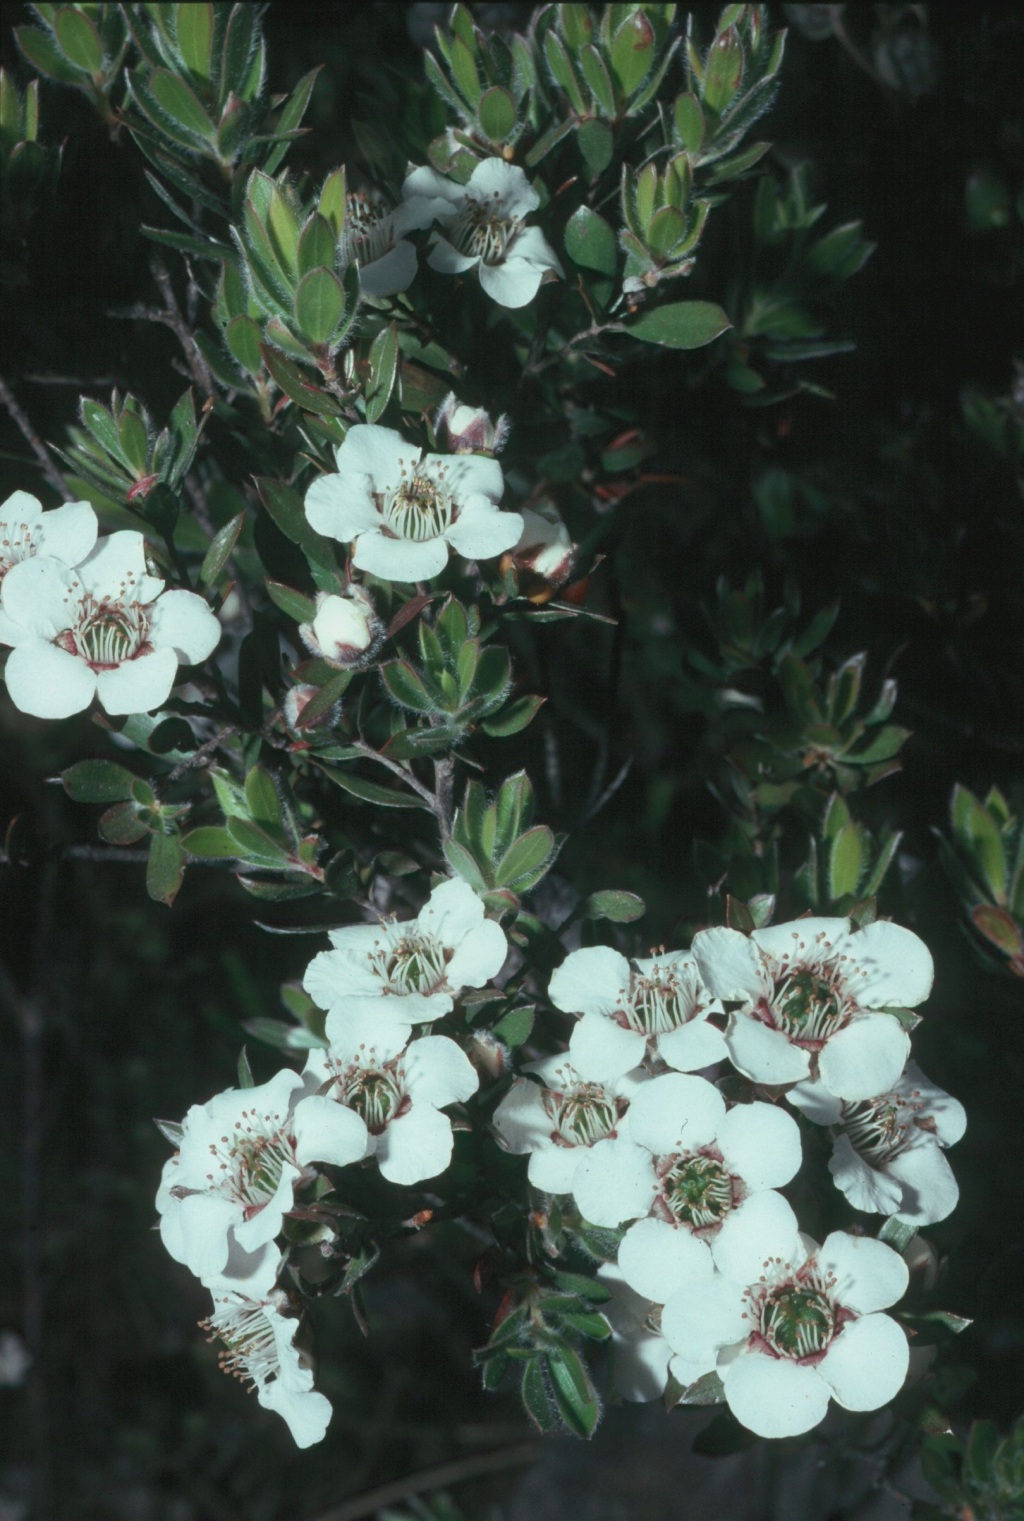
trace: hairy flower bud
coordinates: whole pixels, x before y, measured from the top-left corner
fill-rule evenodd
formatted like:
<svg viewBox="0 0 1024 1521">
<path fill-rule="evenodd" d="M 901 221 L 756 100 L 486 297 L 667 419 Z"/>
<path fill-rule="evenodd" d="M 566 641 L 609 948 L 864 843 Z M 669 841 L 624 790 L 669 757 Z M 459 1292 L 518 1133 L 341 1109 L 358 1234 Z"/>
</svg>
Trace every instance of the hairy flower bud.
<svg viewBox="0 0 1024 1521">
<path fill-rule="evenodd" d="M 557 509 L 552 502 L 544 501 L 534 509 L 526 508 L 522 510 L 524 528 L 518 543 L 511 552 L 511 558 L 518 570 L 529 572 L 555 587 L 562 585 L 568 578 L 572 567 L 575 546 Z"/>
<path fill-rule="evenodd" d="M 376 616 L 373 603 L 368 593 L 353 583 L 344 595 L 319 593 L 316 601 L 317 610 L 313 622 L 300 625 L 299 633 L 310 652 L 345 668 L 365 663 L 379 647 L 384 631 L 382 623 Z"/>
<path fill-rule="evenodd" d="M 439 437 L 451 452 L 487 454 L 493 456 L 501 452 L 507 441 L 511 426 L 507 414 L 501 414 L 495 422 L 484 409 L 470 407 L 459 402 L 454 392 L 449 392 L 436 414 L 435 427 Z"/>
</svg>

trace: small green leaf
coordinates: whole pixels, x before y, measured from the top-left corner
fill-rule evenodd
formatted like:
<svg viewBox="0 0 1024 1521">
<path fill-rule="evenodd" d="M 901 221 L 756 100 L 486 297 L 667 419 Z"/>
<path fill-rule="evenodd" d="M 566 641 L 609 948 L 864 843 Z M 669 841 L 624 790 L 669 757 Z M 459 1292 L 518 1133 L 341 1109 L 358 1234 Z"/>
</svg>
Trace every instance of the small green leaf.
<svg viewBox="0 0 1024 1521">
<path fill-rule="evenodd" d="M 742 80 L 744 61 L 744 53 L 741 39 L 735 27 L 729 26 L 716 40 L 710 50 L 706 62 L 703 95 L 705 106 L 720 116 L 735 94 Z"/>
<path fill-rule="evenodd" d="M 1024 934 L 1021 927 L 1009 913 L 1003 908 L 988 904 L 978 904 L 971 910 L 971 917 L 980 934 L 1008 958 L 1024 965 Z"/>
<path fill-rule="evenodd" d="M 371 424 L 377 422 L 386 409 L 394 387 L 399 357 L 398 332 L 395 324 L 391 323 L 377 334 L 371 347 L 369 356 L 370 374 L 366 390 L 366 421 Z"/>
<path fill-rule="evenodd" d="M 304 594 L 283 584 L 267 579 L 265 585 L 271 601 L 288 616 L 300 623 L 311 623 L 316 615 L 316 602 Z"/>
<path fill-rule="evenodd" d="M 554 1431 L 557 1427 L 558 1423 L 553 1411 L 541 1367 L 541 1358 L 534 1356 L 526 1364 L 523 1373 L 520 1391 L 525 1412 L 536 1429 L 543 1434 Z"/>
<path fill-rule="evenodd" d="M 138 806 L 132 801 L 123 801 L 115 804 L 104 812 L 98 821 L 97 828 L 101 837 L 109 843 L 117 845 L 128 845 L 136 842 L 154 831 L 141 815 Z"/>
<path fill-rule="evenodd" d="M 665 257 L 684 240 L 687 228 L 687 220 L 681 209 L 673 205 L 663 207 L 656 211 L 646 229 L 645 240 L 648 248 L 654 256 Z"/>
<path fill-rule="evenodd" d="M 675 349 L 689 350 L 706 346 L 733 325 L 727 315 L 717 304 L 701 301 L 683 301 L 644 312 L 635 320 L 627 325 L 627 331 L 641 340 Z"/>
<path fill-rule="evenodd" d="M 261 331 L 257 321 L 245 314 L 240 314 L 231 319 L 226 326 L 224 335 L 227 347 L 233 358 L 250 374 L 258 374 L 263 366 L 261 350 Z"/>
<path fill-rule="evenodd" d="M 878 1233 L 878 1239 L 891 1247 L 902 1255 L 917 1233 L 916 1227 L 900 1221 L 894 1216 L 885 1221 Z"/>
<path fill-rule="evenodd" d="M 478 893 L 484 892 L 493 885 L 486 878 L 481 868 L 468 848 L 454 839 L 445 840 L 443 847 L 445 856 L 453 870 Z"/>
<path fill-rule="evenodd" d="M 306 1051 L 323 1048 L 327 1043 L 310 1030 L 264 1016 L 257 1016 L 242 1021 L 242 1027 L 255 1039 L 278 1050 L 291 1051 Z"/>
<path fill-rule="evenodd" d="M 607 920 L 619 923 L 628 923 L 635 922 L 643 916 L 646 910 L 645 902 L 638 895 L 622 890 L 603 890 L 591 894 L 585 901 L 583 912 L 585 917 L 592 920 Z"/>
<path fill-rule="evenodd" d="M 607 276 L 615 276 L 618 260 L 615 233 L 607 221 L 587 205 L 579 206 L 565 227 L 565 248 L 569 256 L 578 266 L 596 271 Z"/>
<path fill-rule="evenodd" d="M 998 826 L 993 818 L 969 789 L 958 783 L 954 787 L 951 802 L 952 826 L 957 839 L 967 854 L 976 863 L 997 904 L 1006 904 L 1006 859 Z"/>
<path fill-rule="evenodd" d="M 628 98 L 642 84 L 653 64 L 656 54 L 654 29 L 641 7 L 635 7 L 618 28 L 613 39 L 611 51 L 611 65 L 624 95 Z"/>
<path fill-rule="evenodd" d="M 219 531 L 211 542 L 204 558 L 200 573 L 200 582 L 207 588 L 212 587 L 218 579 L 227 561 L 233 553 L 243 526 L 246 515 L 244 511 L 237 514 Z"/>
<path fill-rule="evenodd" d="M 453 35 L 451 47 L 451 69 L 453 77 L 464 98 L 470 106 L 475 107 L 481 95 L 481 86 L 475 60 L 472 53 L 461 36 Z"/>
<path fill-rule="evenodd" d="M 863 850 L 860 832 L 856 823 L 848 822 L 839 829 L 832 841 L 829 859 L 829 897 L 834 902 L 849 894 L 855 894 L 863 863 Z"/>
<path fill-rule="evenodd" d="M 517 699 L 503 708 L 497 717 L 483 721 L 481 726 L 486 734 L 492 737 L 504 738 L 516 734 L 527 727 L 547 699 L 540 696 L 529 694 Z"/>
<path fill-rule="evenodd" d="M 325 766 L 318 767 L 327 778 L 340 788 L 363 801 L 387 807 L 429 809 L 429 804 L 418 796 L 385 787 L 365 780 L 350 773 L 333 771 Z"/>
<path fill-rule="evenodd" d="M 579 63 L 595 103 L 607 117 L 614 118 L 617 113 L 616 95 L 612 81 L 600 52 L 592 45 L 587 45 L 579 53 Z"/>
<path fill-rule="evenodd" d="M 211 76 L 212 47 L 214 32 L 214 9 L 212 3 L 189 3 L 177 5 L 175 12 L 178 43 L 183 61 L 201 80 L 208 81 Z"/>
<path fill-rule="evenodd" d="M 234 859 L 239 857 L 241 853 L 239 846 L 225 828 L 213 826 L 201 826 L 192 830 L 183 837 L 182 844 L 188 854 L 203 859 Z"/>
<path fill-rule="evenodd" d="M 568 95 L 571 106 L 578 116 L 585 116 L 587 107 L 578 80 L 567 50 L 556 32 L 549 30 L 545 33 L 543 46 L 546 60 L 553 79 Z"/>
<path fill-rule="evenodd" d="M 57 11 L 53 24 L 58 43 L 66 59 L 78 68 L 94 75 L 101 73 L 104 59 L 103 48 L 99 35 L 90 17 L 81 9 L 69 5 Z"/>
<path fill-rule="evenodd" d="M 303 335 L 311 342 L 318 345 L 326 344 L 335 333 L 345 313 L 345 295 L 340 282 L 332 270 L 322 267 L 312 270 L 302 278 L 296 291 L 294 307 L 296 319 Z"/>
<path fill-rule="evenodd" d="M 170 117 L 195 136 L 205 139 L 212 144 L 216 138 L 216 128 L 198 98 L 188 84 L 178 76 L 164 69 L 156 69 L 149 79 L 149 87 L 154 98 Z"/>
<path fill-rule="evenodd" d="M 551 830 L 547 826 L 537 825 L 519 837 L 496 866 L 495 881 L 498 886 L 506 886 L 516 889 L 519 884 L 530 878 L 529 886 L 537 880 L 535 873 L 543 871 L 551 860 L 555 850 L 555 840 Z"/>
<path fill-rule="evenodd" d="M 61 779 L 66 793 L 74 801 L 81 803 L 111 803 L 131 799 L 133 795 L 132 789 L 136 779 L 130 771 L 112 761 L 97 759 L 77 762 L 62 773 Z"/>
<path fill-rule="evenodd" d="M 480 98 L 477 110 L 479 123 L 484 136 L 493 144 L 503 143 L 515 129 L 517 118 L 515 102 L 509 91 L 495 84 L 485 91 Z"/>
<path fill-rule="evenodd" d="M 891 758 L 897 754 L 913 731 L 893 724 L 878 731 L 866 746 L 855 751 L 848 751 L 842 756 L 845 762 L 856 765 L 871 765 Z"/>
<path fill-rule="evenodd" d="M 513 1050 L 522 1046 L 530 1036 L 535 1018 L 535 1006 L 531 1005 L 513 1009 L 504 1015 L 493 1028 L 493 1033 Z"/>
<path fill-rule="evenodd" d="M 228 820 L 227 831 L 236 844 L 238 856 L 260 866 L 278 868 L 286 867 L 291 859 L 287 850 L 256 824 L 244 819 L 234 817 Z"/>
<path fill-rule="evenodd" d="M 422 678 L 408 660 L 400 659 L 381 667 L 381 677 L 390 695 L 403 707 L 415 712 L 428 713 L 437 709 L 437 700 L 428 690 Z"/>
<path fill-rule="evenodd" d="M 679 95 L 675 103 L 674 120 L 676 134 L 683 148 L 693 157 L 698 154 L 703 143 L 705 124 L 702 110 L 696 96 L 691 93 Z"/>
<path fill-rule="evenodd" d="M 611 163 L 614 153 L 614 137 L 610 126 L 605 122 L 596 118 L 592 118 L 581 122 L 576 133 L 577 143 L 582 157 L 592 180 L 596 179 Z"/>
<path fill-rule="evenodd" d="M 599 1405 L 584 1364 L 578 1354 L 568 1347 L 561 1347 L 558 1351 L 547 1354 L 545 1359 L 559 1411 L 569 1429 L 584 1437 L 592 1436 L 599 1418 Z"/>
<path fill-rule="evenodd" d="M 50 36 L 28 25 L 14 29 L 18 45 L 28 61 L 38 72 L 49 78 L 73 85 L 81 83 L 81 74 L 62 54 Z"/>
<path fill-rule="evenodd" d="M 281 804 L 271 774 L 260 766 L 254 766 L 247 773 L 244 786 L 245 799 L 251 818 L 271 833 L 283 839 L 281 820 Z"/>
<path fill-rule="evenodd" d="M 243 1045 L 239 1053 L 237 1064 L 238 1085 L 242 1089 L 248 1089 L 255 1086 L 255 1082 L 248 1056 L 247 1048 Z"/>
<path fill-rule="evenodd" d="M 185 856 L 180 838 L 175 834 L 156 834 L 152 836 L 146 874 L 146 884 L 149 897 L 170 906 L 173 902 L 181 885 L 185 869 Z"/>
</svg>

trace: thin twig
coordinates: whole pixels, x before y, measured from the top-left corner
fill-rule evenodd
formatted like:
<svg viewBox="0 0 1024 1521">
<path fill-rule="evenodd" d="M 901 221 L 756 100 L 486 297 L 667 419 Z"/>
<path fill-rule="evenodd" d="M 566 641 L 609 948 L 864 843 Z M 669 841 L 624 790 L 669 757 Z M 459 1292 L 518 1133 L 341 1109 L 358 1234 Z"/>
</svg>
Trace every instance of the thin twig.
<svg viewBox="0 0 1024 1521">
<path fill-rule="evenodd" d="M 196 342 L 195 338 L 178 305 L 169 273 L 159 256 L 155 256 L 152 262 L 152 271 L 163 297 L 166 316 L 162 319 L 175 333 L 185 353 L 189 368 L 198 387 L 208 396 L 213 397 L 215 393 L 214 381 L 209 367 Z"/>
<path fill-rule="evenodd" d="M 372 747 L 361 741 L 356 741 L 353 747 L 368 758 L 373 760 L 384 766 L 398 776 L 418 794 L 428 804 L 433 812 L 438 812 L 437 800 L 432 792 L 425 786 L 409 771 L 396 762 L 381 754 Z"/>
<path fill-rule="evenodd" d="M 207 760 L 225 740 L 238 732 L 237 725 L 229 725 L 201 745 L 189 756 L 172 769 L 167 778 L 168 783 L 176 781 L 189 770 L 206 764 Z"/>
<path fill-rule="evenodd" d="M 442 841 L 449 839 L 451 835 L 454 810 L 454 758 L 451 754 L 434 758 L 435 788 L 435 811 L 438 817 Z"/>
<path fill-rule="evenodd" d="M 533 1462 L 539 1454 L 541 1443 L 533 1441 L 516 1446 L 453 1461 L 380 1486 L 319 1515 L 313 1521 L 361 1521 L 387 1506 L 421 1493 L 443 1488 Z"/>
<path fill-rule="evenodd" d="M 32 450 L 46 479 L 61 496 L 64 501 L 71 501 L 75 498 L 63 475 L 51 458 L 45 446 L 4 381 L 0 378 L 0 400 Z"/>
<path fill-rule="evenodd" d="M 620 322 L 615 321 L 602 324 L 592 324 L 590 328 L 574 336 L 553 354 L 528 364 L 524 369 L 524 375 L 536 375 L 553 366 L 558 364 L 575 350 L 608 332 L 621 332 L 626 331 Z"/>
</svg>

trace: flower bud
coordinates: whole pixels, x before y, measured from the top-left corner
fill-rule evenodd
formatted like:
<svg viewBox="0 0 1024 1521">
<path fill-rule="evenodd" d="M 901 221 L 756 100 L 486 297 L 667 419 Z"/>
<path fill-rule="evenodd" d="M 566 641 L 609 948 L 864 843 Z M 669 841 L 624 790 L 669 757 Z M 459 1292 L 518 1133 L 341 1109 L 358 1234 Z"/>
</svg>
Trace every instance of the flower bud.
<svg viewBox="0 0 1024 1521">
<path fill-rule="evenodd" d="M 310 652 L 342 667 L 357 666 L 369 659 L 380 644 L 384 627 L 376 616 L 371 598 L 361 587 L 352 584 L 344 595 L 318 593 L 316 602 L 317 612 L 311 623 L 299 625 L 299 633 Z"/>
<path fill-rule="evenodd" d="M 507 415 L 503 414 L 493 423 L 486 410 L 470 407 L 459 402 L 452 391 L 447 396 L 439 409 L 435 419 L 435 428 L 450 452 L 495 455 L 501 452 L 507 440 L 511 426 Z"/>
<path fill-rule="evenodd" d="M 572 568 L 575 546 L 556 507 L 551 502 L 543 502 L 533 509 L 525 508 L 521 509 L 524 526 L 522 534 L 517 544 L 510 553 L 509 558 L 521 575 L 527 572 L 527 584 L 531 576 L 537 578 L 551 588 L 561 586 L 568 578 Z M 528 583 L 524 589 L 525 595 L 531 596 L 531 590 Z"/>
<path fill-rule="evenodd" d="M 312 723 L 303 725 L 303 715 L 308 704 L 319 695 L 320 688 L 310 684 L 299 684 L 289 689 L 283 700 L 282 711 L 285 722 L 292 733 L 301 733 L 303 729 L 334 725 L 340 717 L 341 705 L 340 700 Z"/>
</svg>

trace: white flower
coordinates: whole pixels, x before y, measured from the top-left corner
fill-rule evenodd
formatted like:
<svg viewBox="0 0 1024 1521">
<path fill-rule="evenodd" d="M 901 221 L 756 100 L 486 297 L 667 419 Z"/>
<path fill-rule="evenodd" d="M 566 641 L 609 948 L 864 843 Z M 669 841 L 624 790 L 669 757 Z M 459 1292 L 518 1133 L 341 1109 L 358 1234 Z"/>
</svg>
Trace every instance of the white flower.
<svg viewBox="0 0 1024 1521">
<path fill-rule="evenodd" d="M 435 889 L 415 920 L 351 926 L 329 932 L 333 950 L 319 953 L 308 966 L 302 986 L 322 1009 L 374 1013 L 405 1024 L 438 1019 L 452 1010 L 455 996 L 465 987 L 481 987 L 499 972 L 507 954 L 506 937 L 497 922 L 486 918 L 483 903 L 463 880 L 450 878 Z"/>
<path fill-rule="evenodd" d="M 739 1070 L 756 1082 L 781 1085 L 819 1076 L 830 1093 L 851 1102 L 885 1093 L 896 1083 L 909 1054 L 909 1037 L 895 1016 L 875 1012 L 890 1007 L 913 1007 L 927 997 L 933 981 L 933 962 L 927 947 L 911 930 L 880 920 L 857 932 L 842 918 L 808 918 L 754 932 L 749 938 L 732 929 L 716 928 L 698 932 L 691 947 L 706 984 L 719 998 L 741 1004 L 731 1015 L 725 1032 L 730 1058 Z"/>
<path fill-rule="evenodd" d="M 501 452 L 509 435 L 511 424 L 506 414 L 501 414 L 495 423 L 485 410 L 459 403 L 454 392 L 449 392 L 439 408 L 434 421 L 435 431 L 445 442 L 452 453 L 479 453 L 493 455 Z"/>
<path fill-rule="evenodd" d="M 716 1265 L 727 1270 L 738 1254 L 742 1260 L 752 1241 L 769 1248 L 773 1240 L 787 1240 L 797 1226 L 790 1204 L 773 1190 L 791 1180 L 800 1166 L 801 1152 L 798 1126 L 789 1114 L 767 1103 L 738 1104 L 728 1111 L 720 1092 L 703 1078 L 669 1073 L 647 1082 L 631 1099 L 626 1137 L 599 1141 L 584 1156 L 576 1169 L 573 1192 L 582 1215 L 595 1224 L 611 1228 L 633 1219 L 618 1252 L 618 1267 L 632 1288 L 645 1297 L 664 1304 L 680 1277 L 710 1277 Z"/>
<path fill-rule="evenodd" d="M 466 1100 L 479 1088 L 478 1074 L 457 1044 L 445 1036 L 424 1036 L 407 1045 L 409 1026 L 383 1024 L 369 1013 L 344 1015 L 329 1013 L 326 1024 L 329 1050 L 311 1050 L 305 1071 L 306 1083 L 317 1085 L 317 1093 L 301 1103 L 296 1113 L 296 1135 L 302 1137 L 305 1125 L 328 1125 L 333 1111 L 357 1120 L 364 1138 L 365 1154 L 375 1156 L 384 1178 L 406 1186 L 439 1175 L 449 1164 L 453 1146 L 452 1121 L 440 1111 L 449 1104 Z"/>
<path fill-rule="evenodd" d="M 898 1323 L 880 1311 L 896 1302 L 906 1290 L 909 1272 L 902 1258 L 882 1242 L 834 1231 L 820 1248 L 794 1229 L 789 1242 L 761 1249 L 751 1240 L 745 1265 L 738 1257 L 731 1273 L 685 1282 L 665 1304 L 661 1328 L 682 1363 L 672 1362 L 672 1371 L 685 1380 L 695 1368 L 706 1372 L 717 1366 L 731 1411 L 744 1426 L 764 1437 L 792 1436 L 808 1431 L 824 1418 L 830 1397 L 847 1410 L 873 1410 L 889 1402 L 902 1386 L 910 1360 L 907 1338 Z"/>
<path fill-rule="evenodd" d="M 478 455 L 443 455 L 426 453 L 405 441 L 397 431 L 376 425 L 356 424 L 336 451 L 338 473 L 319 477 L 306 492 L 306 517 L 317 531 L 353 546 L 352 564 L 387 581 L 412 581 L 431 578 L 445 569 L 451 548 L 468 558 L 487 559 L 502 553 L 518 539 L 523 521 L 518 513 L 500 511 L 497 506 L 504 487 L 501 469 L 494 459 Z"/>
<path fill-rule="evenodd" d="M 600 1307 L 612 1328 L 613 1361 L 612 1366 L 614 1388 L 623 1399 L 636 1402 L 652 1400 L 661 1397 L 666 1388 L 672 1351 L 661 1330 L 661 1306 L 635 1293 L 614 1264 L 602 1264 L 596 1275 L 597 1281 L 604 1284 L 611 1293 L 611 1299 Z"/>
<path fill-rule="evenodd" d="M 706 1021 L 709 1014 L 722 1008 L 703 987 L 693 955 L 677 952 L 630 963 L 618 952 L 605 946 L 572 951 L 552 975 L 548 995 L 559 1010 L 583 1015 L 569 1042 L 574 1065 L 586 1077 L 602 1078 L 623 1073 L 640 1064 L 648 1050 L 676 1070 L 692 1071 L 724 1059 L 727 1050 L 721 1031 Z"/>
<path fill-rule="evenodd" d="M 39 554 L 54 559 L 70 567 L 75 566 L 91 552 L 97 536 L 97 518 L 88 501 L 69 503 L 46 512 L 37 498 L 21 490 L 14 492 L 0 507 L 0 584 L 13 566 Z M 0 607 L 0 643 L 13 644 L 17 639 L 17 628 Z"/>
<path fill-rule="evenodd" d="M 351 584 L 345 595 L 318 593 L 316 599 L 316 613 L 312 623 L 299 624 L 299 633 L 310 652 L 343 667 L 357 665 L 371 656 L 383 636 L 383 626 L 376 616 L 371 597 L 360 587 Z"/>
<path fill-rule="evenodd" d="M 97 697 L 105 710 L 114 715 L 152 711 L 166 700 L 176 679 L 179 663 L 195 664 L 205 660 L 219 642 L 220 625 L 202 597 L 184 590 L 163 591 L 164 583 L 146 572 L 143 534 L 126 529 L 101 540 L 75 570 L 40 554 L 13 566 L 2 581 L 4 624 L 0 637 L 15 647 L 7 662 L 5 677 L 12 700 L 20 710 L 41 718 L 63 718 L 83 710 Z"/>
<path fill-rule="evenodd" d="M 526 508 L 522 509 L 523 533 L 511 553 L 516 565 L 533 573 L 554 585 L 563 585 L 571 571 L 575 546 L 556 507 L 549 502 L 534 509 Z"/>
<path fill-rule="evenodd" d="M 872 1099 L 850 1103 L 834 1098 L 820 1082 L 799 1084 L 788 1092 L 787 1098 L 815 1123 L 832 1127 L 833 1151 L 829 1166 L 837 1185 L 856 1209 L 892 1216 L 917 1227 L 944 1220 L 956 1206 L 960 1190 L 942 1149 L 957 1143 L 966 1130 L 966 1115 L 962 1104 L 931 1082 L 912 1060 L 893 1089 Z"/>
<path fill-rule="evenodd" d="M 230 1275 L 211 1275 L 203 1279 L 213 1298 L 213 1313 L 200 1325 L 225 1345 L 218 1358 L 222 1370 L 255 1387 L 260 1405 L 277 1413 L 285 1420 L 298 1447 L 307 1447 L 323 1439 L 331 1416 L 331 1405 L 325 1396 L 313 1390 L 313 1374 L 294 1342 L 301 1320 L 281 1313 L 289 1307 L 287 1295 L 275 1286 L 282 1259 L 277 1247 L 268 1244 L 259 1252 L 239 1262 Z"/>
<path fill-rule="evenodd" d="M 392 209 L 361 191 L 346 195 L 345 218 L 339 241 L 339 263 L 343 268 L 354 262 L 358 264 L 361 295 L 371 299 L 379 299 L 407 289 L 418 271 L 415 245 L 403 236 L 407 232 L 428 227 L 436 214 L 447 203 L 418 196 L 408 198 L 396 208 Z"/>
<path fill-rule="evenodd" d="M 403 197 L 441 197 L 446 208 L 437 215 L 447 235 L 433 234 L 429 265 L 442 273 L 461 274 L 477 267 L 481 286 L 500 306 L 519 308 L 531 302 L 549 271 L 565 277 L 558 258 L 538 228 L 522 226 L 524 217 L 539 207 L 540 199 L 521 168 L 494 157 L 478 163 L 466 185 L 460 186 L 427 167 L 415 169 L 402 185 Z"/>
<path fill-rule="evenodd" d="M 299 1124 L 304 1081 L 298 1074 L 285 1068 L 265 1085 L 220 1093 L 206 1104 L 192 1106 L 185 1119 L 178 1152 L 165 1165 L 156 1201 L 162 1239 L 171 1256 L 199 1276 L 223 1272 L 234 1241 L 244 1252 L 255 1252 L 280 1234 L 284 1212 L 292 1208 L 294 1189 L 306 1165 L 315 1161 L 342 1166 L 362 1158 L 366 1149 L 365 1131 L 356 1116 L 335 1106 L 332 1113 L 306 1112 Z"/>
<path fill-rule="evenodd" d="M 549 1193 L 572 1193 L 577 1164 L 595 1142 L 623 1134 L 622 1124 L 631 1098 L 648 1075 L 639 1070 L 602 1082 L 583 1080 L 567 1055 L 555 1055 L 527 1065 L 524 1070 L 542 1079 L 540 1085 L 519 1076 L 495 1111 L 493 1120 L 504 1148 L 515 1154 L 529 1153 L 528 1178 L 533 1185 Z"/>
</svg>

